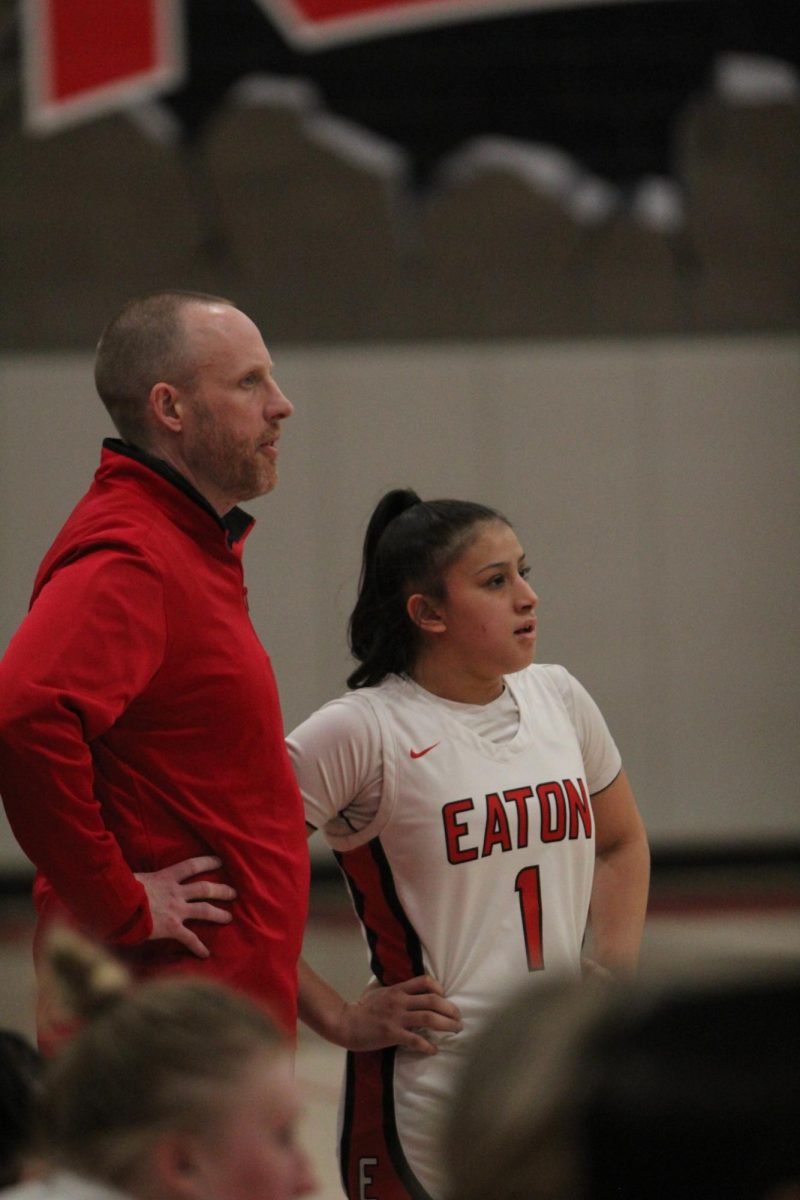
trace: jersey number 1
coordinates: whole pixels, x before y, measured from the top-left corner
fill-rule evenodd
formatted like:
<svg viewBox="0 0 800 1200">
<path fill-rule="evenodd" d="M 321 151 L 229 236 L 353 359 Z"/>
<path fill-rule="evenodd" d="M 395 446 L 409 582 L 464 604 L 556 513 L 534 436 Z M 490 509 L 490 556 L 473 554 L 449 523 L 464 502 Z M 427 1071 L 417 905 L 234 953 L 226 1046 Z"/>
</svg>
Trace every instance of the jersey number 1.
<svg viewBox="0 0 800 1200">
<path fill-rule="evenodd" d="M 519 895 L 521 915 L 529 971 L 541 970 L 544 966 L 543 955 L 540 874 L 538 865 L 523 868 L 518 874 L 515 883 L 515 888 Z"/>
</svg>

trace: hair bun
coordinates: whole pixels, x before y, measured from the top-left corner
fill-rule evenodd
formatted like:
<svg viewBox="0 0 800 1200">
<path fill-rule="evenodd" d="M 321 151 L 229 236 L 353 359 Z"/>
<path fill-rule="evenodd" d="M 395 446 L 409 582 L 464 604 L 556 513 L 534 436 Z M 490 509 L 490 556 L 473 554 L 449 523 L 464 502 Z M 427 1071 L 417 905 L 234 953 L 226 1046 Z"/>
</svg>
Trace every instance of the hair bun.
<svg viewBox="0 0 800 1200">
<path fill-rule="evenodd" d="M 65 926 L 54 926 L 48 936 L 45 948 L 45 987 L 50 986 L 57 1005 L 66 1010 L 66 1015 L 84 1020 L 94 1017 L 116 1003 L 129 990 L 131 978 L 127 970 L 103 949 L 76 931 Z"/>
</svg>

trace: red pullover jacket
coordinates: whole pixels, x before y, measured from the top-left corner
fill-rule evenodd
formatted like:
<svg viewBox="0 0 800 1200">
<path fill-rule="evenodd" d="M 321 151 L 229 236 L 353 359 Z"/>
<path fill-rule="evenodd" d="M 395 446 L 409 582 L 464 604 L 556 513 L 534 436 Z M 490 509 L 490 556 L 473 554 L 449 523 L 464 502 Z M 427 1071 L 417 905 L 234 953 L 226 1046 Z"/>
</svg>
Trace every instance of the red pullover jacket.
<svg viewBox="0 0 800 1200">
<path fill-rule="evenodd" d="M 307 909 L 309 866 L 302 804 L 286 752 L 279 702 L 271 665 L 248 617 L 240 550 L 253 520 L 236 508 L 224 520 L 169 466 L 109 438 L 92 486 L 71 515 L 40 566 L 30 611 L 0 664 L 0 789 L 14 834 L 38 870 L 34 894 L 42 922 L 65 909 L 80 926 L 118 947 L 138 975 L 163 970 L 203 970 L 266 1002 L 291 1031 L 296 1023 L 296 973 Z M 201 961 L 173 939 L 146 941 L 152 927 L 145 891 L 134 877 L 200 854 L 217 854 L 224 866 L 210 877 L 230 883 L 237 890 L 230 925 L 202 924 L 197 930 L 211 954 Z"/>
</svg>

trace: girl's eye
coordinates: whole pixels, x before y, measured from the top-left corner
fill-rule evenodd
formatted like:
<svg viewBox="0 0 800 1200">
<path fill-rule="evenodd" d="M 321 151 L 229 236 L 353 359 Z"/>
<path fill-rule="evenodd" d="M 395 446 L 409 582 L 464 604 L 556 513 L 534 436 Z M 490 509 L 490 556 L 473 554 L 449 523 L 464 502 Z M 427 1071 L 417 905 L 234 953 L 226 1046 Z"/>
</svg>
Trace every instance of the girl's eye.
<svg viewBox="0 0 800 1200">
<path fill-rule="evenodd" d="M 502 575 L 497 575 L 488 579 L 488 586 L 494 588 L 498 587 L 503 585 L 505 581 L 505 577 Z"/>
<path fill-rule="evenodd" d="M 519 574 L 522 578 L 527 580 L 530 575 L 531 571 L 531 566 L 524 566 L 519 569 Z"/>
</svg>

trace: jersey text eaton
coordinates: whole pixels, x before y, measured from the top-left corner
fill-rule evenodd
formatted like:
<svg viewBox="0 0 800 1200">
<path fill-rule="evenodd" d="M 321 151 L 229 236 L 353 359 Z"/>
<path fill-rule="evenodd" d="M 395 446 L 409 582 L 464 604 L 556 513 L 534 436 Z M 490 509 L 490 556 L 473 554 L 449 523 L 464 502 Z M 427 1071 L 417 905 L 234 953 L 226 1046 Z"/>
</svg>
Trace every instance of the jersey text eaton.
<svg viewBox="0 0 800 1200">
<path fill-rule="evenodd" d="M 446 803 L 442 812 L 448 861 L 454 865 L 490 856 L 498 846 L 502 852 L 528 847 L 530 834 L 543 844 L 575 839 L 580 836 L 591 837 L 593 824 L 590 802 L 584 779 L 543 782 L 534 788 L 526 786 L 486 794 L 485 812 L 479 819 L 482 826 L 482 837 L 478 837 L 477 822 L 466 815 L 477 810 L 472 797 Z"/>
</svg>

